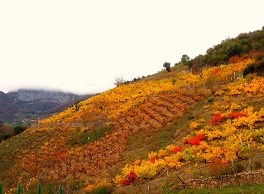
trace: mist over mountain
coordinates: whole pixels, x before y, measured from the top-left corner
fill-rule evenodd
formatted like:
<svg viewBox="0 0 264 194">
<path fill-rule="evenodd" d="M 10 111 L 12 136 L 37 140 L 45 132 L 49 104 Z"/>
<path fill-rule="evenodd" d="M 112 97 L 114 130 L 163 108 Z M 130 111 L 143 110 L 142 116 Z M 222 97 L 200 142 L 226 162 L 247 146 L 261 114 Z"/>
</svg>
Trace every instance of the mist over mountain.
<svg viewBox="0 0 264 194">
<path fill-rule="evenodd" d="M 67 107 L 79 101 L 87 98 L 92 95 L 78 95 L 71 93 L 64 92 L 58 91 L 42 90 L 26 89 L 19 89 L 19 90 L 6 93 L 0 91 L 0 121 L 7 122 L 18 122 L 23 121 L 27 122 L 30 121 L 47 116 L 56 112 L 64 110 Z"/>
</svg>

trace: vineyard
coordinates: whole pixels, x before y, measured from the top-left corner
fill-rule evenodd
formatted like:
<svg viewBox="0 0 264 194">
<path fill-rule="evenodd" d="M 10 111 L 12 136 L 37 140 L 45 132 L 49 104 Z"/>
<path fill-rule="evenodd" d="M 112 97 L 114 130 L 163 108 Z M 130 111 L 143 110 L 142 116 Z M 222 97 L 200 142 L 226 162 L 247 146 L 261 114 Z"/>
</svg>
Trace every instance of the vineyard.
<svg viewBox="0 0 264 194">
<path fill-rule="evenodd" d="M 37 125 L 28 129 L 24 133 L 2 142 L 0 146 L 0 181 L 13 192 L 18 184 L 24 185 L 24 190 L 28 191 L 40 182 L 64 184 L 82 182 L 80 189 L 87 192 L 101 186 L 108 186 L 120 188 L 130 185 L 142 184 L 164 175 L 164 172 L 175 172 L 191 164 L 195 165 L 216 163 L 222 166 L 235 165 L 237 161 L 251 159 L 255 153 L 262 153 L 264 149 L 264 111 L 263 107 L 264 87 L 264 78 L 253 75 L 243 78 L 243 70 L 253 63 L 256 58 L 248 57 L 233 59 L 233 63 L 203 69 L 199 72 L 185 71 L 176 71 L 169 77 L 156 79 L 144 80 L 117 87 L 76 104 L 62 112 L 39 121 Z M 134 149 L 130 140 L 138 134 L 144 134 L 153 139 L 170 128 L 173 138 L 169 138 L 156 150 L 149 150 L 145 149 L 144 153 Z M 175 121 L 188 117 L 188 121 L 182 125 L 175 126 Z M 133 159 L 124 155 L 133 150 Z M 198 112 L 195 116 L 188 113 L 196 108 Z M 144 155 L 146 150 L 148 154 Z"/>
</svg>

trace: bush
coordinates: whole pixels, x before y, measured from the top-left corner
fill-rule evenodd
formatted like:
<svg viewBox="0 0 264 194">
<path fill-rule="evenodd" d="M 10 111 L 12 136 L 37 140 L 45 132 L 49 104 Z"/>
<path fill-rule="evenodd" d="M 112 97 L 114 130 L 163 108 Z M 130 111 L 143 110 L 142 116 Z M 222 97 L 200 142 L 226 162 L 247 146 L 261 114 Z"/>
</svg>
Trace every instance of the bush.
<svg viewBox="0 0 264 194">
<path fill-rule="evenodd" d="M 254 170 L 257 170 L 262 168 L 263 166 L 262 162 L 258 160 L 259 161 L 254 161 L 254 165 L 253 163 L 254 167 L 253 165 Z"/>
<path fill-rule="evenodd" d="M 234 165 L 234 172 L 237 173 L 244 172 L 242 171 L 246 168 L 242 165 L 243 164 L 237 163 L 235 164 Z"/>
<path fill-rule="evenodd" d="M 260 76 L 264 74 L 264 58 L 263 60 L 262 56 L 260 56 L 258 57 L 256 62 L 249 65 L 243 70 L 243 77 L 244 77 L 249 74 L 251 73 L 255 73 Z"/>
<path fill-rule="evenodd" d="M 232 168 L 229 164 L 222 161 L 218 158 L 213 158 L 212 161 L 213 159 L 212 163 L 209 164 L 209 172 L 211 176 L 219 177 L 223 175 L 233 174 L 234 173 Z"/>
<path fill-rule="evenodd" d="M 0 143 L 1 141 L 1 140 L 5 140 L 11 137 L 10 135 L 3 133 L 5 134 L 1 134 L 0 132 Z"/>
<path fill-rule="evenodd" d="M 255 69 L 254 65 L 252 64 L 248 65 L 243 71 L 243 77 L 247 77 L 245 76 L 251 73 L 254 73 Z"/>
<path fill-rule="evenodd" d="M 84 187 L 85 183 L 85 181 L 83 180 L 74 180 L 76 181 L 72 181 L 68 183 L 70 190 L 73 191 L 79 190 Z"/>
<path fill-rule="evenodd" d="M 264 59 L 261 60 L 256 62 L 255 67 L 254 65 L 255 68 L 255 72 L 258 74 L 256 75 L 263 76 L 264 72 Z"/>
<path fill-rule="evenodd" d="M 19 125 L 14 127 L 14 132 L 16 135 L 21 133 L 27 129 L 27 127 L 23 125 Z"/>
</svg>

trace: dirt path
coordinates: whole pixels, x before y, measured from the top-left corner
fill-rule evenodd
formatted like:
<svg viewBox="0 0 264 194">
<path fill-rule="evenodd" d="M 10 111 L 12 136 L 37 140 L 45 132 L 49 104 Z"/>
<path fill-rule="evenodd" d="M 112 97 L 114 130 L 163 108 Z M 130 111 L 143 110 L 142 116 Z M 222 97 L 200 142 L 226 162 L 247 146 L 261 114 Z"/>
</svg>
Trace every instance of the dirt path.
<svg viewBox="0 0 264 194">
<path fill-rule="evenodd" d="M 231 175 L 224 175 L 219 177 L 201 178 L 203 177 L 196 179 L 192 179 L 185 182 L 185 186 L 183 183 L 182 185 L 183 187 L 198 188 L 219 188 L 230 185 L 241 185 L 249 183 L 264 183 L 264 169 L 260 169 L 260 170 L 244 172 L 239 173 Z"/>
</svg>

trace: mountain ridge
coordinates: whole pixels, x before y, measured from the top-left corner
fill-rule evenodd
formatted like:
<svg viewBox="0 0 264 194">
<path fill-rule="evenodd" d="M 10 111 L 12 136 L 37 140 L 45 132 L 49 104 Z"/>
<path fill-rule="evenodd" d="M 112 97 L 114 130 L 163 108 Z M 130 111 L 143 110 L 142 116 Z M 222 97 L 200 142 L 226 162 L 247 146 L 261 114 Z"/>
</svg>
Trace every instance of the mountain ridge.
<svg viewBox="0 0 264 194">
<path fill-rule="evenodd" d="M 69 106 L 92 95 L 79 95 L 67 92 L 38 89 L 37 90 L 33 89 L 20 89 L 18 90 L 5 93 L 3 92 L 0 93 L 0 116 L 1 120 L 7 122 L 11 122 L 28 121 L 37 119 L 48 115 L 57 111 L 60 111 Z"/>
</svg>

